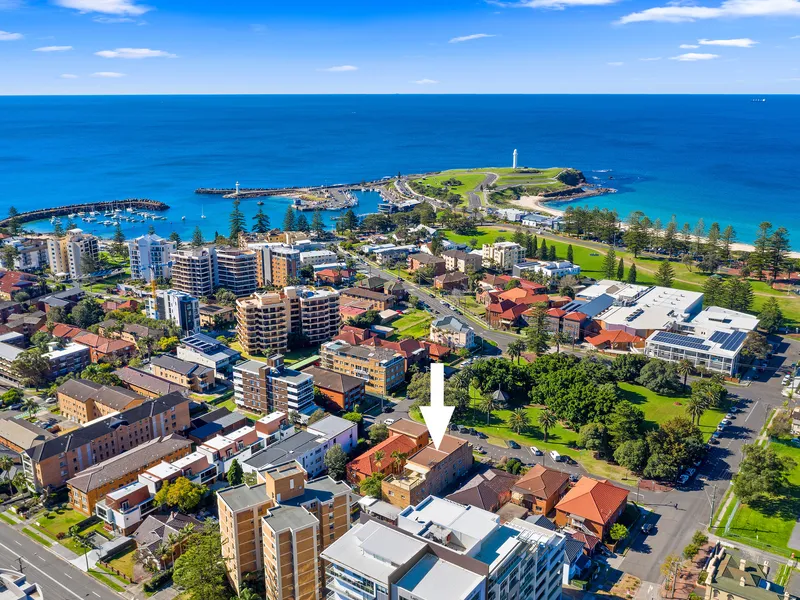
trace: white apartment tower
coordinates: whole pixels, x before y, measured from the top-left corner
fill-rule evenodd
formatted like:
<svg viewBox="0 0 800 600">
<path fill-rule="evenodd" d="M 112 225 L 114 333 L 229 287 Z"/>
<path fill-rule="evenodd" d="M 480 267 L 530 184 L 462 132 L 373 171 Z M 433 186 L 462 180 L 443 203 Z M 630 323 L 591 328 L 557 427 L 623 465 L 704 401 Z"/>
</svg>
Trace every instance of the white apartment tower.
<svg viewBox="0 0 800 600">
<path fill-rule="evenodd" d="M 171 276 L 170 256 L 176 249 L 176 243 L 154 234 L 147 234 L 126 242 L 128 247 L 132 279 L 143 280 L 148 283 L 154 279 L 168 280 Z"/>
</svg>

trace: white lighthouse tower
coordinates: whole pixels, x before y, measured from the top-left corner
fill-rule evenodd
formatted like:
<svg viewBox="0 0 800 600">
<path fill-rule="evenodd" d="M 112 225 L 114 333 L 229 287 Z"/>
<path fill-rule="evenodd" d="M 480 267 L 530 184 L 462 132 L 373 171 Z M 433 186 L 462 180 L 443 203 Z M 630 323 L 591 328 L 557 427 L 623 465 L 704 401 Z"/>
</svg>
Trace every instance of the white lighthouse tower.
<svg viewBox="0 0 800 600">
<path fill-rule="evenodd" d="M 239 189 L 240 185 L 238 181 L 237 181 L 235 185 L 236 191 L 235 190 L 235 195 L 238 196 L 239 194 Z"/>
<path fill-rule="evenodd" d="M 517 149 L 514 149 L 513 154 L 513 159 L 512 168 L 516 170 L 517 169 L 518 161 L 518 153 Z"/>
</svg>

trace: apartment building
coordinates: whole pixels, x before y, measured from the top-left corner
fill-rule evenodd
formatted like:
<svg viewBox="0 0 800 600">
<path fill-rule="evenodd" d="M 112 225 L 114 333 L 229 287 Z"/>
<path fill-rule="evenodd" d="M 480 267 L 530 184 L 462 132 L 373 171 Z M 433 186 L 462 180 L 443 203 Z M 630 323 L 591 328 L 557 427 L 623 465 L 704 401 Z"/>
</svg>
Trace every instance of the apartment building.
<svg viewBox="0 0 800 600">
<path fill-rule="evenodd" d="M 339 291 L 342 298 L 342 304 L 349 304 L 353 302 L 358 302 L 367 310 L 373 310 L 382 311 L 393 307 L 397 298 L 392 294 L 376 291 L 362 287 L 354 287 Z"/>
<path fill-rule="evenodd" d="M 329 579 L 328 586 L 334 600 L 381 600 L 387 598 L 402 600 L 553 600 L 560 598 L 565 569 L 564 560 L 565 536 L 519 519 L 501 525 L 500 517 L 482 509 L 428 496 L 424 501 L 401 512 L 395 526 L 366 517 L 322 553 Z"/>
<path fill-rule="evenodd" d="M 85 275 L 85 266 L 89 263 L 96 266 L 99 253 L 98 240 L 96 236 L 84 233 L 81 229 L 70 229 L 63 237 L 48 237 L 47 242 L 48 261 L 52 272 L 56 277 L 63 278 L 68 277 L 73 280 L 78 279 Z"/>
<path fill-rule="evenodd" d="M 48 370 L 45 376 L 46 381 L 51 381 L 69 373 L 80 372 L 91 363 L 90 349 L 86 346 L 75 343 L 68 343 L 63 348 L 59 348 L 54 344 L 50 344 L 50 350 L 41 356 L 48 361 Z M 0 375 L 5 379 L 15 383 L 22 388 L 24 383 L 13 366 L 14 361 L 24 350 L 20 347 L 25 338 L 23 333 L 11 332 L 0 335 Z"/>
<path fill-rule="evenodd" d="M 199 300 L 187 292 L 174 289 L 167 290 L 156 290 L 156 297 L 148 296 L 146 300 L 146 314 L 149 318 L 171 322 L 180 327 L 184 334 L 190 335 L 199 332 L 201 325 Z"/>
<path fill-rule="evenodd" d="M 250 297 L 237 300 L 237 334 L 245 352 L 252 354 L 268 354 L 274 350 L 282 351 L 287 348 L 290 334 L 301 335 L 311 344 L 318 344 L 329 340 L 338 334 L 341 322 L 339 311 L 339 293 L 332 289 L 317 289 L 301 286 L 289 286 L 278 292 L 257 293 Z"/>
<path fill-rule="evenodd" d="M 218 328 L 223 324 L 235 322 L 235 309 L 229 306 L 209 305 L 200 305 L 199 312 L 200 326 L 213 330 Z"/>
<path fill-rule="evenodd" d="M 105 497 L 107 493 L 137 481 L 138 475 L 147 469 L 163 461 L 173 461 L 188 455 L 191 451 L 192 442 L 178 435 L 173 434 L 156 438 L 82 471 L 67 481 L 71 506 L 76 511 L 87 516 L 94 516 L 97 503 Z"/>
<path fill-rule="evenodd" d="M 475 345 L 474 336 L 474 329 L 462 320 L 454 316 L 444 316 L 436 319 L 431 322 L 429 337 L 432 342 L 451 348 L 466 348 L 470 349 Z"/>
<path fill-rule="evenodd" d="M 258 287 L 264 287 L 268 285 L 283 286 L 290 285 L 299 279 L 301 251 L 283 243 L 251 243 L 246 246 L 255 252 L 256 268 L 256 281 Z"/>
<path fill-rule="evenodd" d="M 442 258 L 444 258 L 446 270 L 450 272 L 456 271 L 464 273 L 468 273 L 471 271 L 479 271 L 482 267 L 482 255 L 475 253 L 468 253 L 461 250 L 449 250 L 442 253 Z"/>
<path fill-rule="evenodd" d="M 181 360 L 170 355 L 161 355 L 152 358 L 150 362 L 153 375 L 162 378 L 199 393 L 207 393 L 215 384 L 214 369 L 201 365 Z"/>
<path fill-rule="evenodd" d="M 301 252 L 300 257 L 300 261 L 302 266 L 309 265 L 316 266 L 337 263 L 339 260 L 338 256 L 335 252 L 328 250 L 310 250 Z"/>
<path fill-rule="evenodd" d="M 216 282 L 216 250 L 212 248 L 193 248 L 177 250 L 169 255 L 172 263 L 172 278 L 171 283 L 174 288 L 197 298 L 212 295 Z"/>
<path fill-rule="evenodd" d="M 382 499 L 399 508 L 417 504 L 430 495 L 439 495 L 471 469 L 473 461 L 472 448 L 468 441 L 445 434 L 438 450 L 430 444 L 407 459 L 403 471 L 388 476 L 382 482 Z"/>
<path fill-rule="evenodd" d="M 169 380 L 157 376 L 149 372 L 131 367 L 126 366 L 116 370 L 114 373 L 123 383 L 127 387 L 134 392 L 148 398 L 157 398 L 172 393 L 176 393 L 187 396 L 188 388 Z"/>
<path fill-rule="evenodd" d="M 525 249 L 520 245 L 513 242 L 496 242 L 493 244 L 484 244 L 482 247 L 482 266 L 489 267 L 497 269 L 501 271 L 511 271 L 514 265 L 524 262 L 525 256 Z"/>
<path fill-rule="evenodd" d="M 364 379 L 366 391 L 378 394 L 389 395 L 390 391 L 402 383 L 405 377 L 405 360 L 402 355 L 392 350 L 380 347 L 353 346 L 341 340 L 336 340 L 322 345 L 320 349 L 321 366 L 326 369 Z"/>
<path fill-rule="evenodd" d="M 309 480 L 306 472 L 296 461 L 288 461 L 258 473 L 258 485 L 252 486 L 242 485 L 220 491 L 217 498 L 223 556 L 229 579 L 235 590 L 240 591 L 243 583 L 258 576 L 263 568 L 268 597 L 275 600 L 304 599 L 320 599 L 323 573 L 318 555 L 348 531 L 350 520 L 351 491 L 349 487 L 326 477 Z"/>
<path fill-rule="evenodd" d="M 43 487 L 61 488 L 72 477 L 83 470 L 155 438 L 186 430 L 191 426 L 189 411 L 189 399 L 177 393 L 171 393 L 117 414 L 111 415 L 33 447 L 21 455 L 24 472 L 32 487 L 40 491 Z"/>
<path fill-rule="evenodd" d="M 264 413 L 296 411 L 301 414 L 308 414 L 317 408 L 313 401 L 313 389 L 314 381 L 312 376 L 286 367 L 281 354 L 273 354 L 265 362 L 252 360 L 238 364 L 233 368 L 234 388 L 234 398 L 237 405 L 247 409 Z"/>
<path fill-rule="evenodd" d="M 116 412 L 121 412 L 140 405 L 145 401 L 145 397 L 130 390 L 116 386 L 106 386 L 84 379 L 70 379 L 57 388 L 56 396 L 62 416 L 73 421 L 83 424 Z"/>
<path fill-rule="evenodd" d="M 257 286 L 257 274 L 256 252 L 250 249 L 230 248 L 216 248 L 217 274 L 217 285 L 232 292 L 238 297 L 246 296 L 252 294 Z"/>
<path fill-rule="evenodd" d="M 206 366 L 215 370 L 215 376 L 224 377 L 230 374 L 233 366 L 241 359 L 241 353 L 228 347 L 210 336 L 199 333 L 183 338 L 175 353 L 179 359 Z"/>
<path fill-rule="evenodd" d="M 13 264 L 13 269 L 24 271 L 33 271 L 43 269 L 48 266 L 48 254 L 47 241 L 44 239 L 28 238 L 11 238 L 4 240 L 3 245 L 10 245 L 16 248 L 18 254 L 14 257 Z"/>
<path fill-rule="evenodd" d="M 142 280 L 149 283 L 153 280 L 169 280 L 171 276 L 170 255 L 176 251 L 176 242 L 161 237 L 155 234 L 147 234 L 125 242 L 128 247 L 131 274 L 131 278 L 135 280 Z"/>
</svg>

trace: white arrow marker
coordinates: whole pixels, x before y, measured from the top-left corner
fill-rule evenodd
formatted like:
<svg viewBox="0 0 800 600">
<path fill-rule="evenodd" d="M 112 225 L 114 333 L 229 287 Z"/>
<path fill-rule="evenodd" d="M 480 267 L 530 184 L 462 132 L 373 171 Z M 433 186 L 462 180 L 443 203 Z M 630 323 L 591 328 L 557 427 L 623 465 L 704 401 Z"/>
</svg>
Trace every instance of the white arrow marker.
<svg viewBox="0 0 800 600">
<path fill-rule="evenodd" d="M 455 407 L 449 407 L 444 405 L 444 364 L 440 363 L 434 363 L 430 365 L 431 371 L 431 405 L 419 407 L 435 447 L 438 450 L 447 429 Z"/>
</svg>

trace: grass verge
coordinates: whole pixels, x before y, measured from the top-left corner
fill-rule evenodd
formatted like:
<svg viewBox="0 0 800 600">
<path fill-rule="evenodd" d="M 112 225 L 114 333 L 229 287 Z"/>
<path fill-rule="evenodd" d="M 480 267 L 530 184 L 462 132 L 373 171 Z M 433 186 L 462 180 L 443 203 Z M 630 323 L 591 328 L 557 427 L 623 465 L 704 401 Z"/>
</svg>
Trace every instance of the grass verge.
<svg viewBox="0 0 800 600">
<path fill-rule="evenodd" d="M 23 533 L 38 543 L 48 548 L 52 546 L 52 542 L 37 533 L 33 530 L 29 528 L 23 528 L 21 533 Z"/>
</svg>

